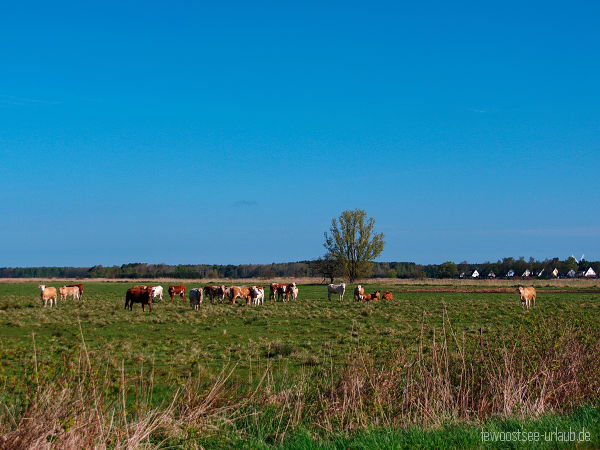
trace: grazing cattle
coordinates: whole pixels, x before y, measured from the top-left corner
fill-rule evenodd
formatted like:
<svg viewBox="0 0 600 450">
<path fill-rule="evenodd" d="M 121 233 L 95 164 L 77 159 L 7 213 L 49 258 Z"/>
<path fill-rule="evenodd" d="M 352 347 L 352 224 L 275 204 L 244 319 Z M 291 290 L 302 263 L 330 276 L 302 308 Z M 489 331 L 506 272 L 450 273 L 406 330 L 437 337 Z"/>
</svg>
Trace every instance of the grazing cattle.
<svg viewBox="0 0 600 450">
<path fill-rule="evenodd" d="M 363 294 L 362 297 L 363 301 L 379 301 L 381 298 L 381 292 L 378 290 L 371 294 Z"/>
<path fill-rule="evenodd" d="M 346 287 L 345 283 L 343 283 L 339 285 L 331 284 L 328 285 L 328 299 L 331 300 L 331 294 L 336 294 L 339 296 L 339 300 L 342 301 L 345 293 L 345 289 Z"/>
<path fill-rule="evenodd" d="M 47 287 L 44 285 L 39 285 L 41 292 L 41 299 L 45 308 L 49 300 L 51 308 L 53 305 L 56 306 L 57 300 L 57 291 L 55 287 Z"/>
<path fill-rule="evenodd" d="M 388 291 L 384 293 L 383 298 L 385 300 L 393 300 L 393 296 L 392 292 Z"/>
<path fill-rule="evenodd" d="M 78 287 L 79 291 L 80 298 L 82 298 L 83 294 L 83 284 L 72 284 L 70 285 L 66 285 L 66 287 Z"/>
<path fill-rule="evenodd" d="M 61 301 L 66 299 L 67 296 L 72 296 L 74 300 L 79 300 L 80 296 L 80 292 L 79 287 L 75 286 L 67 287 L 68 286 L 64 286 L 59 288 L 59 290 Z"/>
<path fill-rule="evenodd" d="M 355 301 L 361 301 L 364 294 L 364 287 L 360 286 L 362 285 L 357 285 L 354 290 L 354 297 L 353 297 Z"/>
<path fill-rule="evenodd" d="M 127 289 L 125 305 L 125 310 L 129 306 L 130 310 L 132 310 L 133 303 L 141 303 L 143 312 L 145 310 L 145 305 L 148 305 L 151 313 L 152 309 L 152 293 L 151 289 L 145 288 L 134 288 Z"/>
<path fill-rule="evenodd" d="M 228 291 L 224 285 L 218 286 L 210 286 L 210 285 L 204 287 L 204 294 L 210 298 L 211 302 L 215 303 L 214 302 L 214 298 L 216 297 L 220 297 L 223 302 Z"/>
<path fill-rule="evenodd" d="M 158 297 L 162 302 L 163 298 L 163 287 L 161 286 L 152 286 L 151 288 L 152 292 L 152 296 L 153 300 Z"/>
<path fill-rule="evenodd" d="M 177 285 L 173 286 L 169 286 L 168 291 L 168 292 L 173 303 L 174 296 L 179 295 L 181 299 L 185 299 L 186 292 L 186 288 L 185 285 Z"/>
<path fill-rule="evenodd" d="M 361 296 L 363 301 L 369 301 L 373 299 L 373 294 L 364 294 Z"/>
<path fill-rule="evenodd" d="M 202 303 L 203 299 L 203 292 L 202 288 L 192 288 L 189 293 L 190 305 L 194 310 L 198 310 L 199 309 L 199 305 Z"/>
<path fill-rule="evenodd" d="M 250 289 L 250 295 L 252 300 L 252 304 L 255 306 L 259 305 L 264 304 L 264 290 L 263 286 L 252 286 Z"/>
<path fill-rule="evenodd" d="M 536 289 L 532 286 L 530 287 L 519 287 L 520 298 L 523 307 L 530 308 L 530 306 L 535 307 L 536 295 Z"/>
<path fill-rule="evenodd" d="M 238 297 L 246 300 L 246 304 L 250 306 L 251 298 L 251 289 L 246 286 L 232 286 L 227 289 L 227 295 L 231 301 L 232 304 L 235 304 L 235 301 Z"/>
</svg>

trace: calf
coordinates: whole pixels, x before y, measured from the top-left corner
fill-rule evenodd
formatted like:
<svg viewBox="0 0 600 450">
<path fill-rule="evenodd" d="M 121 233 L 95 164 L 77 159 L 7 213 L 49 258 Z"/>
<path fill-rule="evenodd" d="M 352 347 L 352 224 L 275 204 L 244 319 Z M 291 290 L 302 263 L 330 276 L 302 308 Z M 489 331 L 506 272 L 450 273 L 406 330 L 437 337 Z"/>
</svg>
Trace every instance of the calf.
<svg viewBox="0 0 600 450">
<path fill-rule="evenodd" d="M 354 290 L 354 297 L 353 297 L 355 301 L 360 301 L 364 295 L 364 287 L 360 286 L 362 285 L 357 285 Z"/>
<path fill-rule="evenodd" d="M 331 284 L 328 285 L 328 299 L 331 300 L 331 294 L 336 294 L 339 296 L 339 300 L 342 301 L 345 293 L 345 289 L 346 287 L 345 283 L 343 283 L 339 285 Z"/>
<path fill-rule="evenodd" d="M 383 298 L 385 300 L 393 300 L 393 296 L 392 292 L 388 291 L 384 293 Z"/>
<path fill-rule="evenodd" d="M 232 304 L 235 304 L 235 301 L 238 297 L 246 300 L 246 304 L 250 306 L 251 298 L 251 289 L 246 286 L 232 286 L 227 289 L 227 294 Z"/>
<path fill-rule="evenodd" d="M 60 298 L 61 296 L 61 301 L 66 299 L 67 298 L 65 297 L 72 296 L 74 300 L 79 300 L 80 296 L 80 292 L 79 287 L 75 286 L 67 287 L 68 286 L 64 286 L 59 288 Z"/>
<path fill-rule="evenodd" d="M 250 295 L 252 300 L 252 304 L 255 306 L 259 305 L 264 304 L 264 290 L 263 286 L 252 286 L 250 289 Z"/>
<path fill-rule="evenodd" d="M 177 285 L 173 286 L 169 286 L 168 291 L 169 294 L 172 301 L 172 303 L 175 295 L 179 295 L 181 299 L 185 299 L 186 293 L 186 289 L 185 285 Z"/>
<path fill-rule="evenodd" d="M 133 303 L 141 303 L 143 312 L 145 310 L 145 305 L 148 305 L 151 313 L 152 309 L 152 293 L 151 289 L 145 288 L 129 288 L 126 293 L 125 310 L 129 305 L 129 309 L 132 310 Z"/>
<path fill-rule="evenodd" d="M 57 291 L 55 287 L 47 287 L 44 285 L 39 285 L 41 292 L 41 299 L 45 308 L 49 300 L 51 306 L 49 307 L 56 306 L 57 300 Z"/>
<path fill-rule="evenodd" d="M 70 285 L 65 286 L 68 287 L 78 287 L 79 291 L 80 298 L 82 298 L 83 294 L 83 284 L 72 284 Z"/>
<path fill-rule="evenodd" d="M 520 298 L 523 307 L 530 308 L 530 306 L 535 307 L 536 295 L 536 289 L 532 286 L 530 287 L 519 287 Z"/>
<path fill-rule="evenodd" d="M 199 305 L 202 303 L 203 299 L 203 292 L 202 288 L 192 288 L 189 293 L 190 305 L 194 310 L 198 310 L 199 309 Z"/>
<path fill-rule="evenodd" d="M 210 285 L 204 287 L 204 294 L 209 297 L 212 303 L 214 303 L 214 298 L 216 297 L 220 297 L 222 302 L 223 301 L 224 301 L 227 291 L 224 285 L 218 286 L 210 286 Z"/>
</svg>

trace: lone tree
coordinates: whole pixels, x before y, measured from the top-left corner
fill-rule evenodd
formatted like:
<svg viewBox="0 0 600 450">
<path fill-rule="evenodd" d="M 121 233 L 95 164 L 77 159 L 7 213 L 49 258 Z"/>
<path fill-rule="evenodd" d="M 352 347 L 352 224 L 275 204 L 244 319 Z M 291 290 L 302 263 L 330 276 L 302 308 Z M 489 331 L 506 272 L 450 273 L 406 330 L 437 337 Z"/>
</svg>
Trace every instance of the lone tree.
<svg viewBox="0 0 600 450">
<path fill-rule="evenodd" d="M 382 253 L 384 246 L 384 233 L 374 233 L 375 219 L 367 218 L 365 210 L 344 210 L 338 219 L 333 218 L 329 232 L 324 233 L 325 241 L 323 245 L 334 259 L 338 261 L 350 282 L 370 274 L 372 270 L 372 261 Z"/>
</svg>

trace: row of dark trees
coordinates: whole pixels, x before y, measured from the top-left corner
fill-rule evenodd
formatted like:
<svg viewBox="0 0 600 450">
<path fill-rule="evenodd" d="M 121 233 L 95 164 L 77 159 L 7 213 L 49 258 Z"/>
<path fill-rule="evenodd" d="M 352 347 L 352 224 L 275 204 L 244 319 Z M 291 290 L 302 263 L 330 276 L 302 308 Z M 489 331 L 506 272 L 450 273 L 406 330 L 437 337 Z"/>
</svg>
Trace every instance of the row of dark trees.
<svg viewBox="0 0 600 450">
<path fill-rule="evenodd" d="M 0 278 L 136 278 L 141 279 L 164 278 L 240 278 L 259 278 L 270 279 L 276 277 L 318 277 L 328 280 L 344 278 L 344 271 L 335 260 L 326 256 L 317 260 L 286 263 L 235 265 L 177 265 L 134 263 L 117 266 L 71 267 L 46 267 L 0 268 Z M 561 274 L 565 274 L 570 270 L 586 270 L 590 267 L 600 274 L 600 262 L 578 261 L 571 257 L 564 260 L 556 258 L 539 261 L 532 258 L 505 258 L 496 262 L 472 263 L 463 262 L 459 263 L 447 262 L 440 264 L 421 265 L 410 262 L 373 262 L 370 278 L 457 278 L 462 273 L 469 274 L 476 268 L 484 278 L 491 270 L 498 276 L 504 276 L 511 268 L 518 277 L 527 269 L 536 275 L 543 269 L 542 278 L 551 278 L 555 267 Z"/>
</svg>

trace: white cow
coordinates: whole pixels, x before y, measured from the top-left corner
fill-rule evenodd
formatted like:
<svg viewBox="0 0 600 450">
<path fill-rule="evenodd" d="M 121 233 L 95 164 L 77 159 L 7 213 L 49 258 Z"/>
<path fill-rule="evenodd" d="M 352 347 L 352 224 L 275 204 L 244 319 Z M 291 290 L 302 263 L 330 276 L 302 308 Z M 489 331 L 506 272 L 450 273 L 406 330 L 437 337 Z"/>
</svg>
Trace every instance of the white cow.
<svg viewBox="0 0 600 450">
<path fill-rule="evenodd" d="M 342 301 L 345 293 L 345 289 L 346 287 L 345 283 L 343 283 L 339 285 L 331 284 L 328 285 L 328 299 L 331 300 L 331 294 L 338 294 L 339 296 L 339 300 Z"/>
<path fill-rule="evenodd" d="M 152 289 L 152 297 L 153 301 L 158 296 L 161 302 L 163 299 L 163 287 L 161 286 L 153 286 Z"/>
<path fill-rule="evenodd" d="M 292 300 L 296 300 L 298 296 L 298 292 L 299 292 L 298 288 L 295 282 L 294 282 L 289 285 L 289 294 L 291 295 L 292 299 Z"/>
<path fill-rule="evenodd" d="M 264 287 L 262 286 L 252 286 L 250 289 L 250 293 L 253 305 L 256 306 L 263 304 L 264 304 Z"/>
<path fill-rule="evenodd" d="M 203 292 L 202 288 L 194 288 L 189 291 L 190 307 L 191 307 L 195 310 L 199 310 L 199 305 L 202 303 L 203 299 Z"/>
</svg>

